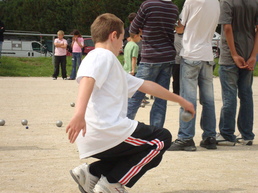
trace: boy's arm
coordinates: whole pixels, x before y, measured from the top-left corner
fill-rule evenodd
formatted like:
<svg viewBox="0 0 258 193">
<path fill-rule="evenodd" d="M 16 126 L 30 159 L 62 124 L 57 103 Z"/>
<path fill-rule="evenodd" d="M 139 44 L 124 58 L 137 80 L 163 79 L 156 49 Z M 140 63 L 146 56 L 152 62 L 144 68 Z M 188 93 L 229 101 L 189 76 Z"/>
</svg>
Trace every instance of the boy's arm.
<svg viewBox="0 0 258 193">
<path fill-rule="evenodd" d="M 54 42 L 55 47 L 66 48 L 67 46 L 67 44 Z"/>
<path fill-rule="evenodd" d="M 60 47 L 66 49 L 67 47 L 67 43 L 64 43 L 60 45 Z"/>
<path fill-rule="evenodd" d="M 86 127 L 85 116 L 86 110 L 88 103 L 90 97 L 94 87 L 95 81 L 93 78 L 89 77 L 83 77 L 80 82 L 78 95 L 77 99 L 75 112 L 73 117 L 70 122 L 66 128 L 66 133 L 68 133 L 68 138 L 72 144 L 76 139 L 81 130 L 83 130 L 82 133 L 84 137 L 86 133 Z"/>
<path fill-rule="evenodd" d="M 233 31 L 232 26 L 231 24 L 225 24 L 223 25 L 224 29 L 224 32 L 226 39 L 228 45 L 231 53 L 231 55 L 235 63 L 238 67 L 238 68 L 243 69 L 248 67 L 244 59 L 244 58 L 239 55 L 238 54 L 235 47 Z"/>
<path fill-rule="evenodd" d="M 172 93 L 163 87 L 158 84 L 154 82 L 145 80 L 144 82 L 138 90 L 144 93 L 146 93 L 162 99 L 171 101 L 179 103 L 179 105 L 183 107 L 185 111 L 189 111 L 194 117 L 195 111 L 193 104 L 189 102 L 182 97 L 173 93 Z"/>
<path fill-rule="evenodd" d="M 136 57 L 132 57 L 132 63 L 131 61 L 132 65 L 131 69 L 132 69 L 130 73 L 132 75 L 134 75 L 136 70 L 137 57 L 136 59 Z"/>
<path fill-rule="evenodd" d="M 55 47 L 60 47 L 62 45 L 60 43 L 54 42 Z"/>
<path fill-rule="evenodd" d="M 252 52 L 248 60 L 247 61 L 248 69 L 250 70 L 254 70 L 256 62 L 257 62 L 256 60 L 256 56 L 258 53 L 258 25 L 256 25 L 256 32 L 255 36 L 254 45 Z"/>
<path fill-rule="evenodd" d="M 57 47 L 62 48 L 64 44 L 62 43 L 54 43 L 55 47 Z"/>
</svg>

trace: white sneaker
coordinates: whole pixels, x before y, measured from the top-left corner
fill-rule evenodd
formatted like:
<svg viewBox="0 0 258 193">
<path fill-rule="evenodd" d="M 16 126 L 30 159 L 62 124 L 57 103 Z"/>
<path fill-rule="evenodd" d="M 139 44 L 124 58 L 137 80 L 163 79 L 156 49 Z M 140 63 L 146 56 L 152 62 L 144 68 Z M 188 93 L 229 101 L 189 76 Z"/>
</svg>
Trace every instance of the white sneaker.
<svg viewBox="0 0 258 193">
<path fill-rule="evenodd" d="M 247 145 L 251 146 L 253 144 L 253 140 L 244 140 L 243 138 L 239 138 L 238 137 L 237 142 L 243 145 Z"/>
<path fill-rule="evenodd" d="M 233 142 L 226 140 L 219 132 L 216 136 L 216 144 L 219 145 L 231 146 L 235 146 L 235 142 Z"/>
<path fill-rule="evenodd" d="M 109 183 L 106 178 L 107 177 L 102 176 L 101 177 L 97 184 L 96 183 L 94 190 L 93 188 L 94 193 L 129 193 L 124 187 L 124 186 L 119 183 Z"/>
<path fill-rule="evenodd" d="M 99 179 L 98 177 L 94 176 L 89 172 L 89 168 L 87 164 L 83 164 L 79 166 L 70 171 L 71 176 L 72 176 L 75 181 L 79 186 L 80 191 L 83 193 L 94 193 L 93 190 L 94 187 L 97 183 Z"/>
</svg>

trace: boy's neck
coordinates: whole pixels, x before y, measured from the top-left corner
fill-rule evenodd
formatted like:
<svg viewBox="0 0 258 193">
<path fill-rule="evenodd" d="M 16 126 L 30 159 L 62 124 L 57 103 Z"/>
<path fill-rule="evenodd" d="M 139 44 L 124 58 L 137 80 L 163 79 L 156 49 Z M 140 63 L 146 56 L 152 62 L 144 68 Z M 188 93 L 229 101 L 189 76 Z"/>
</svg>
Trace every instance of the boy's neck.
<svg viewBox="0 0 258 193">
<path fill-rule="evenodd" d="M 131 38 L 130 42 L 132 42 L 136 43 L 136 40 L 133 38 Z"/>
</svg>

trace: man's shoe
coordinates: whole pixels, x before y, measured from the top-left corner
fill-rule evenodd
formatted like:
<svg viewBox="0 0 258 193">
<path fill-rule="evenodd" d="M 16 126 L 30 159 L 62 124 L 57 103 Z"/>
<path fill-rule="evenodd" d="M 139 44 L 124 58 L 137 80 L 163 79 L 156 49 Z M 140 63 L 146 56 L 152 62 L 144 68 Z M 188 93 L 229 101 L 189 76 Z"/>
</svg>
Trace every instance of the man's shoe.
<svg viewBox="0 0 258 193">
<path fill-rule="evenodd" d="M 216 144 L 219 145 L 231 146 L 235 146 L 235 144 L 236 142 L 229 141 L 224 138 L 219 132 L 216 137 Z"/>
<path fill-rule="evenodd" d="M 70 171 L 71 176 L 72 176 L 75 181 L 79 186 L 79 191 L 80 189 L 81 193 L 94 193 L 93 190 L 93 189 L 97 183 L 99 179 L 98 177 L 92 175 L 89 171 L 89 167 L 87 164 L 83 164 L 79 166 Z"/>
<path fill-rule="evenodd" d="M 97 184 L 96 184 L 94 189 L 93 190 L 94 193 L 128 193 L 128 192 L 124 187 L 124 186 L 119 183 L 109 183 L 106 178 L 107 177 L 102 176 L 101 177 Z"/>
<path fill-rule="evenodd" d="M 176 139 L 168 149 L 168 151 L 178 151 L 182 150 L 187 151 L 196 151 L 196 147 L 194 142 L 193 139 L 186 139 L 184 140 L 180 139 Z"/>
<path fill-rule="evenodd" d="M 200 144 L 200 146 L 205 148 L 208 149 L 217 149 L 216 143 L 216 139 L 213 137 L 210 137 L 206 138 L 207 139 L 201 141 Z"/>
<path fill-rule="evenodd" d="M 145 99 L 144 100 L 143 98 L 142 103 L 147 104 L 151 103 Z"/>
<path fill-rule="evenodd" d="M 237 138 L 237 143 L 239 143 L 243 145 L 246 145 L 251 146 L 253 144 L 253 140 L 245 140 L 242 138 Z"/>
</svg>

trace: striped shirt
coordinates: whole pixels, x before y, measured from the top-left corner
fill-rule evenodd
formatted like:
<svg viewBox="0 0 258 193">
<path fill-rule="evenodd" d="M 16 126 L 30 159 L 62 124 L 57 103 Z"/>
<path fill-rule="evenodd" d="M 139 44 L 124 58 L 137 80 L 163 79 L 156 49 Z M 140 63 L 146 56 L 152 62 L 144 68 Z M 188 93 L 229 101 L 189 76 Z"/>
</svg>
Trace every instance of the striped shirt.
<svg viewBox="0 0 258 193">
<path fill-rule="evenodd" d="M 132 33 L 138 34 L 140 29 L 142 29 L 142 43 L 141 62 L 152 63 L 157 63 L 170 62 L 175 60 L 176 51 L 174 45 L 174 30 L 175 24 L 178 18 L 178 10 L 177 6 L 170 1 L 154 0 L 148 0 L 143 2 L 140 7 L 135 18 L 130 26 L 129 32 Z"/>
</svg>

